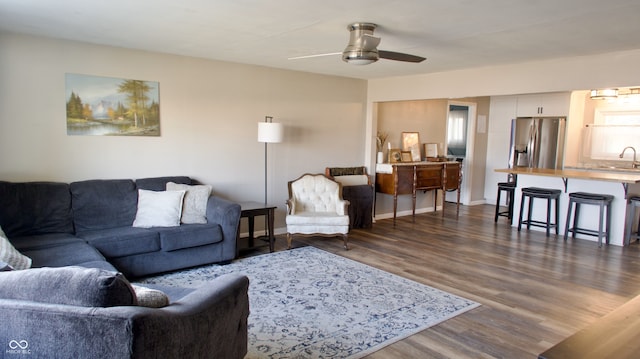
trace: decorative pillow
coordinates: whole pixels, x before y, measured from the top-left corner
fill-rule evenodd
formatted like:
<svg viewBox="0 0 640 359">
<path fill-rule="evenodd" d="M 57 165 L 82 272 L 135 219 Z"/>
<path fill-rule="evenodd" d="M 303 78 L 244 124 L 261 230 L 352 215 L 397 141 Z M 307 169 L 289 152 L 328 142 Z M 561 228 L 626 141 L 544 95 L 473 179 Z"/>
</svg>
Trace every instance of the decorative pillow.
<svg viewBox="0 0 640 359">
<path fill-rule="evenodd" d="M 339 182 L 344 186 L 367 185 L 368 183 L 368 176 L 366 175 L 341 175 L 343 176 L 338 176 L 334 177 L 335 181 Z"/>
<path fill-rule="evenodd" d="M 8 264 L 6 262 L 0 261 L 0 272 L 8 271 L 12 271 L 13 269 L 13 267 L 12 267 Z"/>
<path fill-rule="evenodd" d="M 21 271 L 0 272 L 0 298 L 32 301 L 44 303 L 72 305 L 87 307 L 104 307 L 136 305 L 136 299 L 135 294 L 130 284 L 122 274 L 113 271 L 73 266 L 68 267 L 46 268 L 37 268 Z"/>
<path fill-rule="evenodd" d="M 162 291 L 140 286 L 136 285 L 132 285 L 136 295 L 137 300 L 137 304 L 140 306 L 154 308 L 160 308 L 169 305 L 169 299 L 167 295 Z"/>
<path fill-rule="evenodd" d="M 177 184 L 169 181 L 166 185 L 166 190 L 182 190 L 186 191 L 183 203 L 181 222 L 186 224 L 189 223 L 207 223 L 206 212 L 208 199 L 212 191 L 212 187 L 209 185 L 193 185 Z"/>
<path fill-rule="evenodd" d="M 149 228 L 154 227 L 166 227 L 179 226 L 182 211 L 183 199 L 186 191 L 161 191 L 159 192 L 140 189 L 138 195 L 138 202 L 136 216 L 133 223 L 133 227 Z"/>
<path fill-rule="evenodd" d="M 0 261 L 8 264 L 12 268 L 18 270 L 27 269 L 31 267 L 32 261 L 29 257 L 23 255 L 17 250 L 13 246 L 9 241 L 2 229 L 0 227 Z"/>
</svg>

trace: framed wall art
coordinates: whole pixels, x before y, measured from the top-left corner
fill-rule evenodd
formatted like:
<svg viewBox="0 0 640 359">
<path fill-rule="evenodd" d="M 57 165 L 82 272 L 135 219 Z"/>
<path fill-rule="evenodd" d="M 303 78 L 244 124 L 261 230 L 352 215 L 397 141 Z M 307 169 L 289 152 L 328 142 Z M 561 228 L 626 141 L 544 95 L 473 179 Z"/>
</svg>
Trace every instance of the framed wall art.
<svg viewBox="0 0 640 359">
<path fill-rule="evenodd" d="M 410 151 L 412 160 L 414 162 L 421 162 L 421 153 L 419 136 L 418 132 L 402 132 L 402 151 Z"/>
<path fill-rule="evenodd" d="M 401 161 L 404 162 L 417 162 L 413 160 L 411 151 L 402 151 L 401 154 Z"/>
<path fill-rule="evenodd" d="M 107 135 L 130 136 L 160 136 L 160 117 L 159 86 L 158 82 L 106 77 L 67 73 L 65 77 L 66 91 L 66 119 L 68 135 Z"/>
</svg>

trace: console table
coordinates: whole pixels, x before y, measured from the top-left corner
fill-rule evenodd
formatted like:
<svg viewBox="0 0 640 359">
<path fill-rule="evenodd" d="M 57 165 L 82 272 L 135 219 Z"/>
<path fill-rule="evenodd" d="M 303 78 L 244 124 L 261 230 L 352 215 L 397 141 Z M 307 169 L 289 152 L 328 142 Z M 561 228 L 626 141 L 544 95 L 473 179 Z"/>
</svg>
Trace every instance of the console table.
<svg viewBox="0 0 640 359">
<path fill-rule="evenodd" d="M 417 191 L 436 190 L 436 196 L 434 196 L 434 212 L 437 207 L 437 190 L 448 191 L 457 190 L 457 213 L 459 213 L 461 176 L 461 163 L 454 161 L 448 161 L 446 162 L 420 162 L 398 163 L 378 165 L 376 168 L 376 192 L 393 195 L 393 216 L 395 224 L 397 210 L 397 199 L 398 195 L 407 194 L 412 194 L 412 214 L 415 219 L 416 195 Z M 444 199 L 443 201 L 443 216 L 444 214 Z"/>
<path fill-rule="evenodd" d="M 274 230 L 274 214 L 275 206 L 267 206 L 263 203 L 253 202 L 240 202 L 241 210 L 241 218 L 247 218 L 248 222 L 248 249 L 253 248 L 254 246 L 254 220 L 256 216 L 266 216 L 267 228 L 267 240 L 268 238 L 270 252 L 274 252 L 274 243 L 275 239 Z M 239 248 L 236 243 L 236 257 L 238 256 Z M 239 230 L 238 232 L 238 240 L 239 238 Z"/>
</svg>

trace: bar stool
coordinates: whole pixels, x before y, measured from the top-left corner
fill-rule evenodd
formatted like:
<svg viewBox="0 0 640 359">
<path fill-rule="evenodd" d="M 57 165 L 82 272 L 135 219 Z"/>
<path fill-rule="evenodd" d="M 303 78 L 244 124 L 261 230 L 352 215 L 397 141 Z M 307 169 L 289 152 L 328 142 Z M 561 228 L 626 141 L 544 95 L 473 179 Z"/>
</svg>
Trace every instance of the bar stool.
<svg viewBox="0 0 640 359">
<path fill-rule="evenodd" d="M 639 219 L 638 230 L 637 232 L 632 232 L 633 223 L 637 207 L 640 207 L 640 196 L 633 196 L 628 199 L 627 204 L 627 210 L 625 224 L 625 228 L 624 245 L 629 245 L 632 237 L 633 238 L 639 241 L 640 237 L 640 221 Z"/>
<path fill-rule="evenodd" d="M 546 236 L 549 236 L 550 232 L 550 228 L 555 228 L 556 235 L 558 234 L 559 212 L 559 198 L 562 190 L 533 187 L 527 187 L 522 189 L 522 197 L 520 206 L 520 210 L 518 226 L 518 233 L 521 229 L 522 224 L 526 224 L 528 230 L 532 226 L 542 227 L 546 228 Z M 547 199 L 547 209 L 546 222 L 531 219 L 532 215 L 533 201 L 536 198 Z M 551 224 L 551 201 L 555 199 L 555 222 Z M 523 221 L 523 215 L 524 203 L 528 197 L 528 210 L 527 219 Z"/>
<path fill-rule="evenodd" d="M 569 203 L 565 228 L 564 240 L 566 240 L 569 232 L 572 232 L 572 238 L 575 238 L 576 233 L 598 237 L 598 246 L 602 247 L 602 238 L 605 237 L 607 245 L 609 244 L 610 238 L 611 212 L 611 208 L 610 207 L 614 197 L 611 195 L 580 192 L 569 193 Z M 582 227 L 578 227 L 579 220 L 580 206 L 582 204 L 595 205 L 599 206 L 599 223 L 598 230 L 587 229 Z M 573 221 L 570 229 L 571 216 L 571 212 L 575 202 L 575 211 Z M 604 211 L 606 208 L 606 229 L 603 228 L 603 223 Z"/>
<path fill-rule="evenodd" d="M 494 222 L 497 222 L 499 216 L 508 217 L 510 225 L 512 222 L 513 214 L 516 183 L 512 182 L 498 182 L 498 188 Z M 500 211 L 500 205 L 501 193 L 506 191 L 507 210 L 503 211 Z"/>
</svg>

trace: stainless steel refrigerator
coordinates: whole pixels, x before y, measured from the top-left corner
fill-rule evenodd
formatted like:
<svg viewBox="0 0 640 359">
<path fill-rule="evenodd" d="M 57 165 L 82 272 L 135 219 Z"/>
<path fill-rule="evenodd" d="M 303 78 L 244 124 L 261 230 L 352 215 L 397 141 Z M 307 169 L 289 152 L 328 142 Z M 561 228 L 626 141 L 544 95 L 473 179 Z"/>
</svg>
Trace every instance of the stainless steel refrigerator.
<svg viewBox="0 0 640 359">
<path fill-rule="evenodd" d="M 509 166 L 511 167 L 548 168 L 549 169 L 562 169 L 564 160 L 564 146 L 565 140 L 566 118 L 558 117 L 528 117 L 524 118 L 517 118 L 512 120 L 511 129 L 510 159 Z"/>
</svg>

